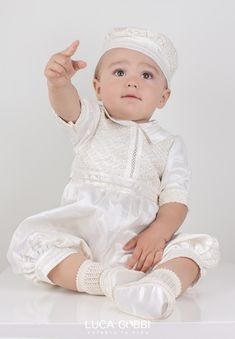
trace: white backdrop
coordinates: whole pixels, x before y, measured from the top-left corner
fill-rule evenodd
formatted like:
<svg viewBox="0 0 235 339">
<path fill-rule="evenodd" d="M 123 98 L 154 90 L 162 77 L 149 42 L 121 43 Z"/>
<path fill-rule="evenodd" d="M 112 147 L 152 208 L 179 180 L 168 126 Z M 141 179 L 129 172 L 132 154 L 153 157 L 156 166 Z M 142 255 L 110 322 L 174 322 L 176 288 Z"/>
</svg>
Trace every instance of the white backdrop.
<svg viewBox="0 0 235 339">
<path fill-rule="evenodd" d="M 72 150 L 69 140 L 56 124 L 50 108 L 45 77 L 43 73 L 45 65 L 52 54 L 63 49 L 76 39 L 80 39 L 80 45 L 75 58 L 85 60 L 88 66 L 74 77 L 74 83 L 82 97 L 95 98 L 92 86 L 92 76 L 105 33 L 114 27 L 132 25 L 146 28 L 164 33 L 170 37 L 178 50 L 179 66 L 172 82 L 172 95 L 165 108 L 159 112 L 159 120 L 162 126 L 174 133 L 182 135 L 187 145 L 192 172 L 191 207 L 188 216 L 181 229 L 185 232 L 208 233 L 217 237 L 220 242 L 223 260 L 235 263 L 234 248 L 235 227 L 234 229 L 233 183 L 235 170 L 232 146 L 234 142 L 235 87 L 234 82 L 234 62 L 235 58 L 234 35 L 234 1 L 204 0 L 145 0 L 127 0 L 123 1 L 101 0 L 97 1 L 87 0 L 39 0 L 1 0 L 0 5 L 0 43 L 1 47 L 0 106 L 1 119 L 0 128 L 0 160 L 1 164 L 0 189 L 1 212 L 0 217 L 0 270 L 7 266 L 6 252 L 13 232 L 21 221 L 28 216 L 59 205 L 61 195 L 68 178 L 72 157 Z"/>
</svg>

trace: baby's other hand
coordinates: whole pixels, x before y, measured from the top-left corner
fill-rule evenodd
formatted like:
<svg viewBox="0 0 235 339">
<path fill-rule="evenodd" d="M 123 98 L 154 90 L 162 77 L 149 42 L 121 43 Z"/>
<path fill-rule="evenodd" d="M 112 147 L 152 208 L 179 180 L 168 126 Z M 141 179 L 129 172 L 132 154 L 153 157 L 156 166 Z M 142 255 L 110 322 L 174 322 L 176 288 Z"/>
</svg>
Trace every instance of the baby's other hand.
<svg viewBox="0 0 235 339">
<path fill-rule="evenodd" d="M 129 269 L 133 269 L 140 271 L 142 271 L 146 273 L 149 269 L 154 267 L 162 258 L 163 252 L 166 245 L 165 239 L 159 236 L 155 230 L 150 227 L 141 232 L 137 235 L 128 241 L 123 248 L 125 250 L 133 250 L 132 256 L 129 259 L 127 264 Z"/>
<path fill-rule="evenodd" d="M 78 70 L 86 67 L 86 62 L 81 60 L 77 61 L 71 59 L 80 43 L 79 40 L 75 40 L 71 45 L 61 52 L 54 54 L 50 59 L 44 71 L 44 75 L 45 75 L 47 79 L 49 84 L 58 87 L 62 87 L 66 85 L 71 82 L 71 78 Z"/>
</svg>

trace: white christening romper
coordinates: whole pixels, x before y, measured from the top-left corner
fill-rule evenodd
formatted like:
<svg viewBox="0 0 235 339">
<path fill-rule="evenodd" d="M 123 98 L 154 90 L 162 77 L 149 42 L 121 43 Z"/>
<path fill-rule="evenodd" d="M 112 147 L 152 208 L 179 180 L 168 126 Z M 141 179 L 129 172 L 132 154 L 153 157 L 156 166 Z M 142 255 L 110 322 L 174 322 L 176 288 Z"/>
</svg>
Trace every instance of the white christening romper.
<svg viewBox="0 0 235 339">
<path fill-rule="evenodd" d="M 187 161 L 186 149 L 180 136 L 175 136 L 164 130 L 154 118 L 145 123 L 138 123 L 131 121 L 113 119 L 100 102 L 81 99 L 81 115 L 76 123 L 66 122 L 54 113 L 59 125 L 66 129 L 71 139 L 75 153 L 70 177 L 63 193 L 60 206 L 29 217 L 22 221 L 14 233 L 8 250 L 7 257 L 15 274 L 21 274 L 36 282 L 45 282 L 53 284 L 47 276 L 54 267 L 69 255 L 82 249 L 90 259 L 100 262 L 106 267 L 113 267 L 119 265 L 126 265 L 132 251 L 123 251 L 123 245 L 129 240 L 153 222 L 160 206 L 169 202 L 177 202 L 188 205 L 188 196 L 190 180 L 190 173 Z M 187 234 L 179 232 L 175 234 L 165 247 L 162 259 L 156 266 L 170 259 L 181 256 L 193 259 L 201 267 L 200 276 L 204 275 L 208 268 L 214 267 L 219 262 L 219 245 L 216 239 L 206 234 Z"/>
</svg>

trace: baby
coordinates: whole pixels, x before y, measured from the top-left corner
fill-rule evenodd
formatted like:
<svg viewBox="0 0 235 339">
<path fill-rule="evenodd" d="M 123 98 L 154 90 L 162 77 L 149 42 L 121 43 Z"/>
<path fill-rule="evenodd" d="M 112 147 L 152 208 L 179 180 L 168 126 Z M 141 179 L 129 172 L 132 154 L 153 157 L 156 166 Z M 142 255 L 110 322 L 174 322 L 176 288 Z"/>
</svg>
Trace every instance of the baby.
<svg viewBox="0 0 235 339">
<path fill-rule="evenodd" d="M 171 78 L 177 67 L 177 53 L 171 41 L 162 34 L 135 27 L 114 28 L 106 37 L 95 72 L 93 83 L 97 100 L 88 100 L 80 97 L 71 80 L 75 73 L 87 66 L 84 61 L 76 61 L 71 59 L 80 43 L 77 41 L 63 51 L 52 56 L 45 69 L 50 101 L 58 123 L 68 132 L 75 154 L 69 181 L 64 190 L 60 206 L 27 218 L 17 228 L 12 238 L 7 256 L 15 273 L 22 274 L 35 282 L 43 282 L 80 292 L 98 295 L 105 295 L 116 304 L 121 311 L 146 319 L 155 320 L 167 317 L 173 312 L 176 298 L 189 288 L 195 285 L 206 273 L 208 269 L 213 267 L 219 262 L 219 245 L 215 238 L 206 234 L 189 234 L 177 232 L 188 212 L 188 199 L 190 176 L 185 146 L 181 137 L 172 134 L 161 127 L 157 120 L 158 109 L 163 108 L 170 96 Z"/>
</svg>

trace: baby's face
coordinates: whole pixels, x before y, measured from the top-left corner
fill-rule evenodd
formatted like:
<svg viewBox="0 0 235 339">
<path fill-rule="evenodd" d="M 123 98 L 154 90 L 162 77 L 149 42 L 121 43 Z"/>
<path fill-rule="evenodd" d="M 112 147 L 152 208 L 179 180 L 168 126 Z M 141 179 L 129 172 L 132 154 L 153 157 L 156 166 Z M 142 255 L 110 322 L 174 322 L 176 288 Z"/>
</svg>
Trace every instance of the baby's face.
<svg viewBox="0 0 235 339">
<path fill-rule="evenodd" d="M 108 51 L 103 55 L 102 60 L 99 79 L 94 79 L 93 83 L 96 93 L 97 98 L 102 101 L 105 107 L 111 116 L 117 119 L 126 120 L 130 120 L 138 122 L 144 122 L 148 121 L 155 109 L 163 107 L 168 99 L 171 91 L 166 86 L 166 79 L 159 67 L 151 58 L 137 51 L 125 48 L 115 48 Z"/>
</svg>

